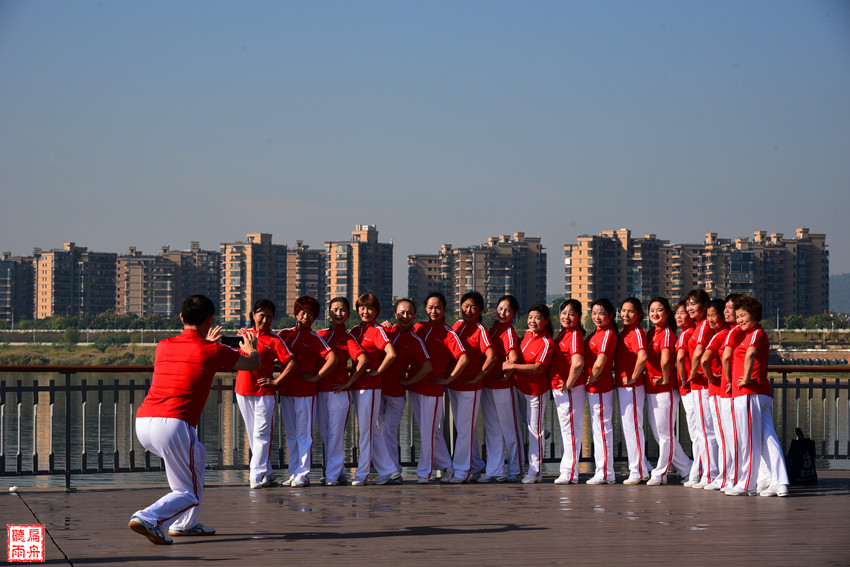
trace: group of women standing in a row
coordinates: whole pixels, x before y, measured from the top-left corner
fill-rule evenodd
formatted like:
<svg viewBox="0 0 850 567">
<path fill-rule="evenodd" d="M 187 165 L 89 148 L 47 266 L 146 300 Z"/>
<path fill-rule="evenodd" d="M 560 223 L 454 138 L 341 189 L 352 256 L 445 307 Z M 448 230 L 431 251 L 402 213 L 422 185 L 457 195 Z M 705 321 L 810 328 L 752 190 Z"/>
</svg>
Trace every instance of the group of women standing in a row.
<svg viewBox="0 0 850 567">
<path fill-rule="evenodd" d="M 789 482 L 770 414 L 771 396 L 767 374 L 768 338 L 759 324 L 762 304 L 748 295 L 711 301 L 702 289 L 692 291 L 673 309 L 666 298 L 654 298 L 647 307 L 652 328 L 646 334 L 641 325 L 645 313 L 639 300 L 630 297 L 620 304 L 621 331 L 614 325 L 615 308 L 607 298 L 591 303 L 591 316 L 595 329 L 585 337 L 581 304 L 572 298 L 561 304 L 558 316 L 562 328 L 555 338 L 548 306 L 539 303 L 528 308 L 528 329 L 521 341 L 512 325 L 518 310 L 517 300 L 508 294 L 497 302 L 495 324 L 488 330 L 480 323 L 485 301 L 476 291 L 461 297 L 461 319 L 451 328 L 445 321 L 446 300 L 441 293 L 430 293 L 424 302 L 427 320 L 414 324 L 416 305 L 406 298 L 395 302 L 395 324 L 378 325 L 380 305 L 371 293 L 359 297 L 355 306 L 362 323 L 347 331 L 350 308 L 347 298 L 333 298 L 329 305 L 330 328 L 315 333 L 311 327 L 321 308 L 313 297 L 301 297 L 294 303 L 297 325 L 276 335 L 270 329 L 275 307 L 269 300 L 259 301 L 251 312 L 255 328 L 241 331 L 257 335 L 262 370 L 237 374 L 236 396 L 251 438 L 251 487 L 267 486 L 274 478 L 270 463 L 271 434 L 275 403 L 275 386 L 279 386 L 289 452 L 289 478 L 282 484 L 300 487 L 308 483 L 314 411 L 325 446 L 325 484 L 334 485 L 348 480 L 343 468 L 343 436 L 350 406 L 354 406 L 359 426 L 358 467 L 351 485 L 364 485 L 372 466 L 378 471 L 377 484 L 402 482 L 397 440 L 406 391 L 420 431 L 417 474 L 419 483 L 428 483 L 434 470 L 441 470 L 442 482 L 541 481 L 545 408 L 551 388 L 564 444 L 557 484 L 578 483 L 585 399 L 590 410 L 596 472 L 587 484 L 613 484 L 613 415 L 615 390 L 628 458 L 629 475 L 624 484 L 665 485 L 672 467 L 690 487 L 722 490 L 730 495 L 755 493 L 784 496 Z M 456 435 L 454 454 L 450 455 L 440 426 L 445 388 L 449 394 Z M 680 399 L 686 411 L 694 461 L 687 456 L 673 433 Z M 659 460 L 652 468 L 645 455 L 644 410 L 659 446 Z M 482 460 L 475 431 L 480 410 L 484 426 L 488 462 Z M 522 427 L 528 432 L 528 461 L 523 454 Z M 281 372 L 274 377 L 274 360 L 281 362 Z"/>
</svg>

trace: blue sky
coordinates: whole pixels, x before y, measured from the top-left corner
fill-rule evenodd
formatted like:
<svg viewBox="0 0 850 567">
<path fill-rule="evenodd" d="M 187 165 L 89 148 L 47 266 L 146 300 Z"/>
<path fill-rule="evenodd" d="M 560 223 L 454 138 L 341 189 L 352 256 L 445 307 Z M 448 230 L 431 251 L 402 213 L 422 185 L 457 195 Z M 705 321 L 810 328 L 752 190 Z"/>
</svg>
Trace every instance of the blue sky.
<svg viewBox="0 0 850 567">
<path fill-rule="evenodd" d="M 115 1 L 35 2 L 0 0 L 0 248 L 18 254 L 58 247 L 67 239 L 94 250 L 125 252 L 130 245 L 153 254 L 163 245 L 186 249 L 193 239 L 209 250 L 253 232 L 272 232 L 275 243 L 322 245 L 325 240 L 347 239 L 355 224 L 377 224 L 382 239 L 395 242 L 395 294 L 406 294 L 406 255 L 436 251 L 444 241 L 462 247 L 518 231 L 542 237 L 549 255 L 549 291 L 563 290 L 563 246 L 579 235 L 624 227 L 677 242 L 700 242 L 710 230 L 732 239 L 760 229 L 790 235 L 801 226 L 827 233 L 832 273 L 850 273 L 850 3 L 844 1 L 450 2 L 319 2 Z"/>
</svg>

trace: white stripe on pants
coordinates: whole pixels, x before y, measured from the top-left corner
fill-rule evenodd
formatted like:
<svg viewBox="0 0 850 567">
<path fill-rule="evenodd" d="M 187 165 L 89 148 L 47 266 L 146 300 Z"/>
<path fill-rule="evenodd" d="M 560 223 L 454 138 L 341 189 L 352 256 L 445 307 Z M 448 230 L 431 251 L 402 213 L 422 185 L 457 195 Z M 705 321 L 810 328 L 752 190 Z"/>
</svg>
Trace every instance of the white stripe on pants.
<svg viewBox="0 0 850 567">
<path fill-rule="evenodd" d="M 346 425 L 349 412 L 350 402 L 348 392 L 331 392 L 319 391 L 316 402 L 318 428 L 324 444 L 325 478 L 329 481 L 338 480 L 344 476 L 344 442 Z"/>
<path fill-rule="evenodd" d="M 288 464 L 290 478 L 294 478 L 300 481 L 307 481 L 311 467 L 312 449 L 312 436 L 315 401 L 315 396 L 305 396 L 301 397 L 281 396 L 280 400 L 286 434 L 288 453 Z"/>
<path fill-rule="evenodd" d="M 381 411 L 379 417 L 381 421 L 388 455 L 391 460 L 396 471 L 400 473 L 402 469 L 400 461 L 399 439 L 400 425 L 406 400 L 404 396 L 399 397 L 383 395 L 382 400 Z"/>
<path fill-rule="evenodd" d="M 480 404 L 480 390 L 472 391 L 460 391 L 449 389 L 449 398 L 457 436 L 455 440 L 453 459 L 453 476 L 468 480 L 471 474 L 483 471 L 485 466 L 480 454 L 476 432 L 476 427 Z"/>
<path fill-rule="evenodd" d="M 358 467 L 354 477 L 358 480 L 365 481 L 368 476 L 373 464 L 380 477 L 395 472 L 395 466 L 387 451 L 382 424 L 378 418 L 381 408 L 381 388 L 371 389 L 351 390 L 351 397 L 358 423 L 359 437 Z"/>
<path fill-rule="evenodd" d="M 276 407 L 275 395 L 248 396 L 237 394 L 236 399 L 245 425 L 251 451 L 249 478 L 250 483 L 261 484 L 270 479 L 273 472 L 271 462 L 271 441 L 274 424 L 274 414 Z"/>
<path fill-rule="evenodd" d="M 587 393 L 588 404 L 590 411 L 594 450 L 595 468 L 595 475 L 607 480 L 615 480 L 613 464 L 613 428 L 612 423 L 614 392 L 610 391 L 603 393 Z"/>
<path fill-rule="evenodd" d="M 666 480 L 671 465 L 676 469 L 682 479 L 686 479 L 690 472 L 692 466 L 692 462 L 685 452 L 675 434 L 675 425 L 678 414 L 680 395 L 677 389 L 666 392 L 654 393 L 647 393 L 648 416 L 652 432 L 659 446 L 659 458 L 655 468 L 651 471 L 651 477 Z"/>
<path fill-rule="evenodd" d="M 143 510 L 139 510 L 134 514 L 146 521 L 167 530 L 169 526 L 179 530 L 194 526 L 197 522 L 198 508 L 202 498 L 205 466 L 205 447 L 197 440 L 195 428 L 184 421 L 176 418 L 160 417 L 142 417 L 135 420 L 136 434 L 140 443 L 147 450 L 163 459 L 171 492 Z"/>
<path fill-rule="evenodd" d="M 742 474 L 737 486 L 749 491 L 756 490 L 759 479 L 767 477 L 759 473 L 759 469 L 767 468 L 771 484 L 789 484 L 785 463 L 774 427 L 771 413 L 772 397 L 758 394 L 750 394 L 734 397 L 734 406 L 736 421 L 739 427 L 739 449 L 741 453 L 741 462 Z"/>
<path fill-rule="evenodd" d="M 420 430 L 420 441 L 417 474 L 420 477 L 430 478 L 432 470 L 451 468 L 451 461 L 441 427 L 441 421 L 443 417 L 443 396 L 429 396 L 410 391 L 410 404 Z"/>
<path fill-rule="evenodd" d="M 562 458 L 560 462 L 560 474 L 566 477 L 573 483 L 577 482 L 579 477 L 579 463 L 581 456 L 583 421 L 586 392 L 586 388 L 583 383 L 563 392 L 559 389 L 552 390 L 560 427 L 562 443 Z"/>
<path fill-rule="evenodd" d="M 621 425 L 623 433 L 623 438 L 626 444 L 630 477 L 648 478 L 651 468 L 645 456 L 645 435 L 643 430 L 645 395 L 645 386 L 639 386 L 617 387 Z"/>
<path fill-rule="evenodd" d="M 485 432 L 485 440 L 487 451 L 486 476 L 500 478 L 505 475 L 505 456 L 507 451 L 507 474 L 511 476 L 518 476 L 523 473 L 524 457 L 524 452 L 520 429 L 519 410 L 514 388 L 491 389 L 484 386 L 481 397 L 481 411 Z"/>
<path fill-rule="evenodd" d="M 525 404 L 527 421 L 528 443 L 528 470 L 527 475 L 532 476 L 539 476 L 541 473 L 541 464 L 544 453 L 544 416 L 548 392 L 540 395 L 530 395 L 520 392 Z"/>
</svg>

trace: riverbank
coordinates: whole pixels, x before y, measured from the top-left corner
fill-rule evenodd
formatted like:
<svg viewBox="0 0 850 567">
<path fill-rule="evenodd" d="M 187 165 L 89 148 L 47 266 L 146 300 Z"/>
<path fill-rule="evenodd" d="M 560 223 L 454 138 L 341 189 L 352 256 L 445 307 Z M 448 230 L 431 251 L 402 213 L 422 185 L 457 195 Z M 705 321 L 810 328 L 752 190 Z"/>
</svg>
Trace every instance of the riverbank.
<svg viewBox="0 0 850 567">
<path fill-rule="evenodd" d="M 71 347 L 59 344 L 49 345 L 18 345 L 0 344 L 0 365 L 136 365 L 141 366 L 153 364 L 155 345 L 147 345 L 131 344 L 124 346 L 111 346 L 103 350 L 91 345 L 79 345 Z"/>
</svg>

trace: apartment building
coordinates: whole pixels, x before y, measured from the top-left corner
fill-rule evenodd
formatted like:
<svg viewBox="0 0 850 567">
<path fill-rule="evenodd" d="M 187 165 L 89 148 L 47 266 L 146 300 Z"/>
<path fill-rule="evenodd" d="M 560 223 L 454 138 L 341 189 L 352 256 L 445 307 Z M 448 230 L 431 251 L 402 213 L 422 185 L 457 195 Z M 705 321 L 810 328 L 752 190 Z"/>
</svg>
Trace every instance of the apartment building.
<svg viewBox="0 0 850 567">
<path fill-rule="evenodd" d="M 327 300 L 325 276 L 325 249 L 312 249 L 301 240 L 296 240 L 296 248 L 287 250 L 286 283 L 286 296 L 285 305 L 277 306 L 278 312 L 292 317 L 296 315 L 293 311 L 293 306 L 296 299 L 302 296 L 316 297 L 322 307 L 320 318 L 324 318 L 324 307 Z"/>
<path fill-rule="evenodd" d="M 42 318 L 54 316 L 77 316 L 87 314 L 99 314 L 115 308 L 115 299 L 117 253 L 89 252 L 86 247 L 77 247 L 74 242 L 65 242 L 63 249 L 56 249 L 46 252 L 36 249 L 34 253 L 35 275 L 34 288 L 34 318 Z"/>
<path fill-rule="evenodd" d="M 450 244 L 444 244 L 436 254 L 419 254 L 408 256 L 408 295 L 420 304 L 431 291 L 441 291 L 447 297 L 447 309 L 456 311 L 459 307 L 461 297 L 469 291 L 477 291 L 483 295 L 487 309 L 494 309 L 501 295 L 510 294 L 516 296 L 522 310 L 535 303 L 544 301 L 546 296 L 546 256 L 540 237 L 528 237 L 522 232 L 489 238 L 484 244 L 463 248 L 455 248 Z"/>
<path fill-rule="evenodd" d="M 9 328 L 22 319 L 31 319 L 33 315 L 33 288 L 34 276 L 33 257 L 12 256 L 10 252 L 3 252 L 0 258 L 0 324 Z"/>
<path fill-rule="evenodd" d="M 250 309 L 257 300 L 266 298 L 271 300 L 277 305 L 284 305 L 286 301 L 286 289 L 287 245 L 272 244 L 272 235 L 265 233 L 252 233 L 246 235 L 245 241 L 220 244 L 220 317 L 222 321 L 240 324 L 248 324 Z"/>
<path fill-rule="evenodd" d="M 377 225 L 356 225 L 349 241 L 325 241 L 325 301 L 337 296 L 345 296 L 351 300 L 353 309 L 356 298 L 365 293 L 373 293 L 382 305 L 382 313 L 390 314 L 393 297 L 392 291 L 393 269 L 392 261 L 393 253 L 393 243 L 379 242 Z"/>
</svg>

